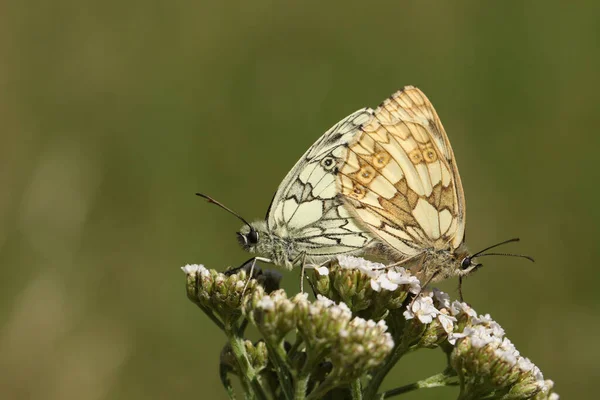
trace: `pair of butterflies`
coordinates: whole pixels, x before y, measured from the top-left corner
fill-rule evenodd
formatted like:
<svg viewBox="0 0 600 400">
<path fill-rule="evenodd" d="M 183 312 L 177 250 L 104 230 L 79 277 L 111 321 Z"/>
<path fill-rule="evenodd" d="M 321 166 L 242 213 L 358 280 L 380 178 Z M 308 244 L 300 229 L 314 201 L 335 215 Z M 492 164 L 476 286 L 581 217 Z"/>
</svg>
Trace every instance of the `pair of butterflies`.
<svg viewBox="0 0 600 400">
<path fill-rule="evenodd" d="M 386 99 L 377 109 L 364 108 L 353 113 L 336 124 L 314 143 L 285 177 L 274 196 L 264 221 L 249 223 L 234 212 L 245 224 L 238 233 L 238 240 L 245 250 L 258 255 L 257 259 L 289 269 L 309 263 L 322 264 L 342 254 L 377 254 L 393 264 L 409 266 L 422 282 L 438 281 L 453 276 L 463 277 L 479 267 L 475 258 L 494 246 L 472 255 L 468 253 L 464 242 L 466 214 L 464 192 L 450 142 L 433 105 L 419 89 L 408 86 Z M 209 197 L 201 195 L 229 211 L 233 212 Z"/>
</svg>

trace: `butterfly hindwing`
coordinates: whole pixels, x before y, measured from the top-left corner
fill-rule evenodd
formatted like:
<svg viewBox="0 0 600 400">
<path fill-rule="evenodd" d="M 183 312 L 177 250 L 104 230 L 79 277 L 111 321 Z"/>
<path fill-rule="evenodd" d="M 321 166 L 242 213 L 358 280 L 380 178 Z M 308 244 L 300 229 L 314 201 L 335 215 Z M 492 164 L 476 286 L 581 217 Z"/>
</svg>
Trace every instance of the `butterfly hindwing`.
<svg viewBox="0 0 600 400">
<path fill-rule="evenodd" d="M 434 108 L 425 95 L 417 88 L 407 87 L 385 100 L 373 113 L 374 118 L 361 127 L 361 131 L 350 145 L 344 162 L 338 173 L 338 184 L 351 208 L 364 225 L 377 237 L 404 256 L 412 256 L 420 253 L 426 248 L 447 248 L 449 243 L 455 249 L 462 243 L 464 235 L 465 207 L 463 191 L 450 143 Z"/>
<path fill-rule="evenodd" d="M 373 119 L 373 110 L 363 109 L 355 112 L 336 124 L 315 142 L 300 159 L 283 180 L 274 197 L 267 213 L 267 223 L 270 231 L 281 232 L 293 238 L 299 250 L 313 257 L 338 254 L 355 251 L 369 245 L 371 236 L 354 222 L 354 217 L 347 212 L 343 199 L 339 194 L 339 188 L 336 183 L 338 166 L 347 154 L 348 145 L 360 131 L 359 127 Z"/>
</svg>

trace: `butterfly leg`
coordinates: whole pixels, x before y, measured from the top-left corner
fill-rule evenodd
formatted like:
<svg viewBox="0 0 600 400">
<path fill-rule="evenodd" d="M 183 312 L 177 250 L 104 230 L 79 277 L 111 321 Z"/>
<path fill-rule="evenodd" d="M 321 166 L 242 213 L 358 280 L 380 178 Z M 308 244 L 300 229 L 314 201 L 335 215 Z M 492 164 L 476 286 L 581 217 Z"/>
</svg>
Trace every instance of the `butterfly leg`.
<svg viewBox="0 0 600 400">
<path fill-rule="evenodd" d="M 292 260 L 292 265 L 296 265 L 300 264 L 301 266 L 301 273 L 300 288 L 300 292 L 304 294 L 303 288 L 303 284 L 305 273 L 306 257 L 306 253 L 302 251 L 297 257 Z"/>
<path fill-rule="evenodd" d="M 222 273 L 227 276 L 229 276 L 234 275 L 232 274 L 237 274 L 239 271 L 244 270 L 248 273 L 249 271 L 249 267 L 252 268 L 252 264 L 253 264 L 255 260 L 255 256 L 243 262 L 240 266 L 228 269 Z"/>
<path fill-rule="evenodd" d="M 388 265 L 387 265 L 379 269 L 390 269 L 399 266 L 403 265 L 420 257 L 423 256 L 423 253 L 419 253 L 419 254 L 406 258 Z"/>
<path fill-rule="evenodd" d="M 424 284 L 422 284 L 420 289 L 418 293 L 413 297 L 408 307 L 409 310 L 411 310 L 413 305 L 416 300 L 432 281 L 439 272 L 439 270 L 437 270 L 426 280 Z M 424 254 L 423 254 L 418 268 L 417 270 L 421 269 L 425 260 L 426 255 Z"/>
<path fill-rule="evenodd" d="M 250 281 L 253 277 L 255 266 L 257 261 L 259 261 L 267 263 L 273 263 L 271 259 L 260 257 L 254 257 L 251 262 L 252 262 L 248 276 L 242 292 L 242 296 L 244 295 L 248 285 Z M 248 263 L 249 262 L 245 262 L 240 269 L 247 265 Z"/>
<path fill-rule="evenodd" d="M 301 275 L 300 286 L 300 293 L 304 293 L 303 286 L 305 275 L 306 253 L 302 253 Z"/>
</svg>

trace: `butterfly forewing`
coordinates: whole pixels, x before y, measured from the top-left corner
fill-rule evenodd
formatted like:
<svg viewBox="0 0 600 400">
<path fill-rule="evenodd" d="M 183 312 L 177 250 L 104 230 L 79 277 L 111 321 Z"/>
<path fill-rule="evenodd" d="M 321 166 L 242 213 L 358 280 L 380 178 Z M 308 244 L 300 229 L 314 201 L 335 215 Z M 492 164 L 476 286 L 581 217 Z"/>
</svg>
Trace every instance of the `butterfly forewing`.
<svg viewBox="0 0 600 400">
<path fill-rule="evenodd" d="M 348 149 L 345 160 L 338 173 L 338 187 L 358 219 L 377 237 L 405 257 L 416 255 L 427 249 L 457 248 L 462 242 L 464 237 L 465 209 L 463 190 L 451 147 L 446 134 L 434 108 L 425 95 L 418 88 L 406 87 L 383 102 L 373 113 L 374 118 L 363 125 Z"/>
</svg>

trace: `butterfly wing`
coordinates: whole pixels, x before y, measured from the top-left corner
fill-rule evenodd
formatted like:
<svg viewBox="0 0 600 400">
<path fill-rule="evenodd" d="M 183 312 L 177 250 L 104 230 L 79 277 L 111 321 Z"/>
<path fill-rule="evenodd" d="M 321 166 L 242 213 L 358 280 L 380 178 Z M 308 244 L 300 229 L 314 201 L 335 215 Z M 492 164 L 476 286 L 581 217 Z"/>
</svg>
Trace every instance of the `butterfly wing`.
<svg viewBox="0 0 600 400">
<path fill-rule="evenodd" d="M 321 256 L 333 255 L 357 251 L 368 245 L 372 239 L 365 229 L 355 223 L 355 218 L 347 210 L 343 199 L 339 195 L 339 189 L 336 183 L 336 175 L 339 165 L 345 156 L 349 145 L 356 135 L 361 133 L 360 126 L 370 121 L 373 117 L 373 110 L 365 108 L 357 111 L 339 122 L 330 129 L 313 144 L 289 172 L 282 182 L 274 196 L 268 211 L 266 219 L 270 231 L 286 235 L 293 238 L 298 250 L 314 258 Z"/>
<path fill-rule="evenodd" d="M 338 173 L 338 184 L 351 209 L 373 234 L 405 257 L 417 255 L 427 248 L 442 249 L 457 249 L 464 240 L 465 216 L 465 203 L 463 189 L 451 146 L 440 120 L 430 101 L 419 89 L 408 86 L 384 101 L 374 112 L 374 118 L 363 126 L 346 153 L 346 158 Z"/>
</svg>

